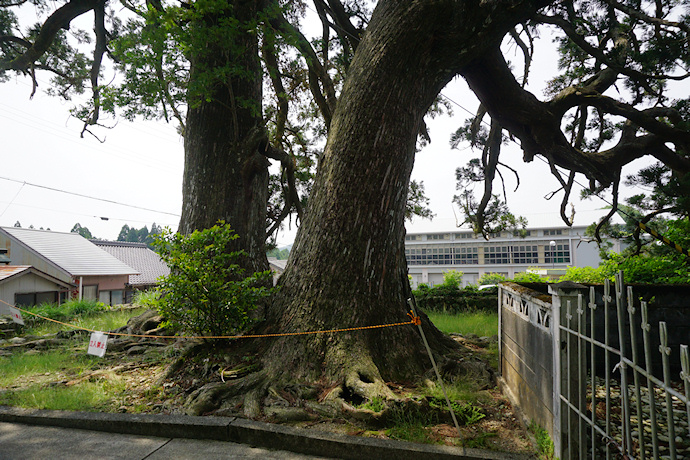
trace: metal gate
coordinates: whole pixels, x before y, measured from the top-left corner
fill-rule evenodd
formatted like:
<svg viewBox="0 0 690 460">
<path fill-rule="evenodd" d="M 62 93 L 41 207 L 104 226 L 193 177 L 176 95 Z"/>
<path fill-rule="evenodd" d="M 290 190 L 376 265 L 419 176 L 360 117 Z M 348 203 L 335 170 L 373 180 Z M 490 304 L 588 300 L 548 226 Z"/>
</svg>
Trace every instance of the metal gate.
<svg viewBox="0 0 690 460">
<path fill-rule="evenodd" d="M 687 343 L 679 345 L 680 372 L 672 372 L 671 349 L 668 344 L 667 324 L 664 320 L 652 326 L 649 321 L 647 302 L 636 302 L 632 287 L 623 285 L 623 274 L 619 273 L 612 293 L 610 282 L 605 282 L 603 295 L 596 293 L 594 287 L 590 287 L 588 302 L 581 291 L 569 301 L 565 296 L 553 313 L 558 324 L 557 347 L 554 381 L 558 397 L 558 415 L 555 419 L 556 444 L 562 459 L 591 458 L 690 459 L 690 356 Z M 654 354 L 661 357 L 661 370 L 655 372 L 653 364 Z M 603 314 L 597 314 L 596 309 L 603 309 Z"/>
</svg>

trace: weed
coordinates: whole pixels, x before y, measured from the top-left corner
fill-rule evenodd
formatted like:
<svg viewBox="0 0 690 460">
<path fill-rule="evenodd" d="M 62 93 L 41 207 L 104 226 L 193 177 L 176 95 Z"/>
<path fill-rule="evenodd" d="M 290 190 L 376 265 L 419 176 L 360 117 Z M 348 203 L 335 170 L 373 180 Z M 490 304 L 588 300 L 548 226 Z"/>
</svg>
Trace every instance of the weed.
<svg viewBox="0 0 690 460">
<path fill-rule="evenodd" d="M 481 420 L 486 416 L 480 408 L 470 403 L 463 404 L 458 401 L 451 401 L 451 406 L 460 425 L 471 425 Z M 431 407 L 442 410 L 447 410 L 447 404 L 444 398 L 431 398 L 429 403 Z"/>
<path fill-rule="evenodd" d="M 548 431 L 540 426 L 534 421 L 532 421 L 528 428 L 534 435 L 536 439 L 539 458 L 546 460 L 551 460 L 555 459 L 555 450 L 553 442 L 550 437 Z"/>
<path fill-rule="evenodd" d="M 114 310 L 91 314 L 73 317 L 63 321 L 75 326 L 94 330 L 107 331 L 113 330 L 125 325 L 131 317 L 142 312 L 139 310 Z M 24 329 L 24 334 L 29 335 L 43 335 L 52 334 L 60 331 L 72 329 L 71 327 L 56 323 L 47 321 L 42 321 Z"/>
<path fill-rule="evenodd" d="M 359 406 L 359 407 L 364 409 L 368 409 L 374 412 L 381 412 L 387 407 L 385 401 L 382 397 L 375 397 L 370 401 L 366 402 L 366 403 Z"/>
<path fill-rule="evenodd" d="M 435 425 L 439 423 L 439 419 L 438 414 L 411 405 L 404 408 L 394 406 L 391 411 L 391 420 L 392 427 L 388 428 L 384 433 L 390 438 L 420 443 L 430 443 L 434 442 L 429 436 L 427 427 Z"/>
<path fill-rule="evenodd" d="M 155 290 L 137 291 L 135 292 L 132 303 L 137 306 L 152 309 L 156 309 L 158 305 L 158 301 L 160 297 L 160 291 L 153 289 Z"/>
</svg>

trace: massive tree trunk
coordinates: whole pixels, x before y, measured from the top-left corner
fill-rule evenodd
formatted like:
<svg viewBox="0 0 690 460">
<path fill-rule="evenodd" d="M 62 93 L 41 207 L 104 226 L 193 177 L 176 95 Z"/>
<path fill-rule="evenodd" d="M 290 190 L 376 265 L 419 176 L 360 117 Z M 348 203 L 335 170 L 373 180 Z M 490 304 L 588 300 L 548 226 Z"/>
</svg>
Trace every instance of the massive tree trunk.
<svg viewBox="0 0 690 460">
<path fill-rule="evenodd" d="M 182 234 L 212 226 L 220 220 L 227 222 L 240 237 L 235 242 L 236 246 L 233 250 L 244 249 L 247 253 L 245 268 L 252 271 L 266 270 L 268 266 L 264 249 L 268 192 L 268 161 L 259 152 L 263 134 L 261 111 L 262 91 L 262 72 L 259 59 L 257 33 L 247 24 L 256 17 L 260 2 L 236 0 L 223 9 L 203 18 L 198 29 L 210 36 L 208 30 L 223 21 L 237 20 L 240 25 L 222 39 L 209 40 L 205 46 L 200 46 L 190 58 L 191 64 L 189 105 L 185 135 L 185 164 L 183 184 L 183 207 L 179 230 Z M 225 75 L 224 80 L 216 79 L 218 74 Z M 211 83 L 202 83 L 210 79 Z"/>
<path fill-rule="evenodd" d="M 488 47 L 497 47 L 506 31 L 536 5 L 529 2 L 492 2 L 383 0 L 378 5 L 353 61 L 331 125 L 327 146 L 320 164 L 308 214 L 298 233 L 286 271 L 282 276 L 279 297 L 269 312 L 268 323 L 273 331 L 300 331 L 363 326 L 406 321 L 410 293 L 404 253 L 404 216 L 407 186 L 413 164 L 416 138 L 423 116 L 434 99 L 456 72 Z M 410 325 L 375 330 L 282 338 L 275 341 L 264 357 L 264 365 L 269 374 L 279 379 L 319 382 L 328 385 L 344 384 L 346 389 L 363 397 L 385 393 L 385 380 L 417 380 L 429 363 L 416 328 Z M 425 323 L 433 347 L 439 352 L 449 345 L 432 325 Z"/>
</svg>

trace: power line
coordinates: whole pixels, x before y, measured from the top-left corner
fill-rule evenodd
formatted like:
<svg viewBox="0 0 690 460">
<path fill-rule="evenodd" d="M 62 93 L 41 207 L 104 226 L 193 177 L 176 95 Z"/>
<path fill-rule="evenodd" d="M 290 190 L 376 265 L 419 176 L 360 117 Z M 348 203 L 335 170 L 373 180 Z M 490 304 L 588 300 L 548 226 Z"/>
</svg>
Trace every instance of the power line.
<svg viewBox="0 0 690 460">
<path fill-rule="evenodd" d="M 0 179 L 32 186 L 38 188 L 54 191 L 71 195 L 94 200 L 105 202 L 122 206 L 163 214 L 170 215 L 176 217 L 181 217 L 177 214 L 138 206 L 107 199 L 92 196 L 68 191 L 33 183 L 0 176 Z"/>
</svg>

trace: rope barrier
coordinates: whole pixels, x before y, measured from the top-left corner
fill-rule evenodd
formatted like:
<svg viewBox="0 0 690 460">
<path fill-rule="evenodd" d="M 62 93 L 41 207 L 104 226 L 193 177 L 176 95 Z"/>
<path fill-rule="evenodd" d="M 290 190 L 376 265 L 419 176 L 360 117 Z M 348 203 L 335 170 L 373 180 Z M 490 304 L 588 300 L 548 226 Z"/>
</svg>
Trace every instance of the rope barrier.
<svg viewBox="0 0 690 460">
<path fill-rule="evenodd" d="M 376 325 L 346 328 L 323 330 L 264 334 L 248 335 L 208 336 L 167 336 L 140 334 L 133 334 L 113 332 L 106 332 L 107 335 L 132 337 L 143 338 L 170 339 L 236 339 L 259 338 L 266 338 L 307 335 L 331 333 L 375 329 L 408 325 L 421 325 L 421 319 L 413 313 L 408 313 L 410 321 L 395 323 Z M 37 314 L 0 300 L 0 302 L 27 314 L 55 323 L 75 329 L 82 330 L 93 333 L 99 331 L 63 322 Z"/>
<path fill-rule="evenodd" d="M 669 240 L 668 238 L 661 235 L 656 231 L 643 223 L 637 222 L 638 227 L 642 230 L 653 236 L 653 237 L 679 252 L 689 257 L 690 257 L 690 253 L 686 249 L 682 247 L 678 244 Z"/>
</svg>

